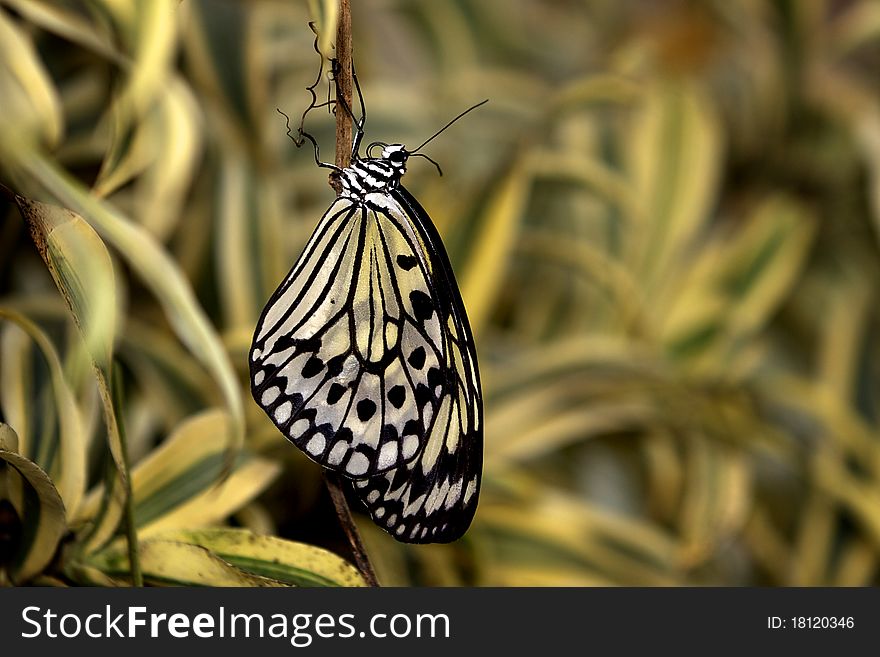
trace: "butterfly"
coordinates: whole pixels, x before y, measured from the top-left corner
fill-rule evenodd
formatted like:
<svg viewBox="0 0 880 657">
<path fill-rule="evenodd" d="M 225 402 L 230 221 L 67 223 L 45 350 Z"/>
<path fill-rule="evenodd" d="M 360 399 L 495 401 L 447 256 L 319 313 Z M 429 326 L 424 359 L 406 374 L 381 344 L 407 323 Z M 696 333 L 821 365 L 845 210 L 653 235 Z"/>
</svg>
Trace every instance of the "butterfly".
<svg viewBox="0 0 880 657">
<path fill-rule="evenodd" d="M 429 157 L 416 152 L 442 131 L 411 151 L 401 144 L 373 143 L 360 155 L 366 112 L 355 124 L 351 163 L 346 169 L 320 162 L 316 141 L 300 127 L 300 136 L 313 142 L 317 165 L 332 169 L 339 195 L 323 216 L 296 263 L 269 299 L 257 323 L 249 358 L 252 394 L 280 431 L 313 461 L 352 480 L 354 490 L 375 523 L 401 542 L 413 543 L 450 542 L 464 535 L 476 511 L 481 481 L 483 420 L 482 395 L 473 336 L 450 262 L 438 233 L 426 211 L 401 183 L 411 156 Z M 354 80 L 362 108 L 364 101 L 355 75 Z"/>
</svg>

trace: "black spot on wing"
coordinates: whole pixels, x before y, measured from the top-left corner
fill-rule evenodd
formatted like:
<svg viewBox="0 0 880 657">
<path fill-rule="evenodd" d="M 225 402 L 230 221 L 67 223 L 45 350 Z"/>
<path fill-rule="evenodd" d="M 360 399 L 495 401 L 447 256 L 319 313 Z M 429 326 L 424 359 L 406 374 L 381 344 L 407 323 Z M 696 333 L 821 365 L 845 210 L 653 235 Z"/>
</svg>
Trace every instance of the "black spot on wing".
<svg viewBox="0 0 880 657">
<path fill-rule="evenodd" d="M 390 441 L 396 441 L 398 438 L 398 432 L 397 428 L 393 425 L 383 425 L 380 434 L 380 445 Z"/>
<path fill-rule="evenodd" d="M 259 404 L 269 413 L 274 415 L 274 410 L 283 404 L 289 402 L 291 403 L 291 418 L 297 416 L 303 409 L 305 405 L 305 400 L 302 394 L 295 392 L 290 395 L 279 395 L 271 404 L 265 405 L 261 403 Z"/>
<path fill-rule="evenodd" d="M 289 335 L 281 335 L 276 340 L 272 348 L 273 351 L 283 351 L 292 347 L 299 353 L 309 352 L 307 351 L 315 352 L 319 351 L 321 347 L 321 340 L 317 337 L 313 337 L 306 339 L 300 339 L 294 338 Z"/>
<path fill-rule="evenodd" d="M 419 383 L 416 388 L 415 393 L 415 398 L 419 409 L 429 402 L 433 400 L 433 395 L 428 387 L 423 384 Z"/>
<path fill-rule="evenodd" d="M 357 412 L 359 419 L 363 422 L 367 421 L 376 413 L 376 403 L 369 399 L 362 399 L 357 405 Z"/>
<path fill-rule="evenodd" d="M 396 261 L 399 267 L 404 270 L 408 271 L 414 268 L 417 264 L 417 260 L 414 256 L 402 255 L 397 255 Z"/>
<path fill-rule="evenodd" d="M 327 361 L 327 368 L 328 370 L 327 375 L 330 377 L 336 377 L 342 372 L 344 363 L 346 359 L 346 354 L 341 354 L 332 358 Z"/>
<path fill-rule="evenodd" d="M 400 409 L 403 405 L 406 399 L 406 392 L 405 387 L 399 384 L 392 387 L 388 392 L 388 399 L 395 408 Z"/>
<path fill-rule="evenodd" d="M 344 393 L 346 389 L 346 387 L 338 383 L 334 382 L 330 387 L 328 391 L 327 398 L 327 403 L 332 404 L 330 405 L 337 403 Z"/>
<path fill-rule="evenodd" d="M 410 356 L 408 357 L 408 361 L 411 366 L 418 370 L 421 370 L 425 363 L 426 353 L 423 347 L 419 346 L 411 352 Z"/>
<path fill-rule="evenodd" d="M 350 428 L 346 427 L 341 427 L 335 434 L 335 440 L 341 440 L 350 445 L 352 442 L 354 437 L 353 433 Z"/>
<path fill-rule="evenodd" d="M 292 347 L 296 347 L 299 341 L 294 339 L 288 335 L 283 335 L 278 337 L 274 344 L 274 350 L 279 351 L 283 351 Z"/>
<path fill-rule="evenodd" d="M 409 419 L 405 424 L 403 428 L 402 435 L 415 435 L 419 436 L 423 433 L 423 429 L 421 424 L 418 420 L 414 419 Z"/>
<path fill-rule="evenodd" d="M 307 379 L 315 376 L 320 373 L 324 368 L 324 364 L 322 360 L 316 356 L 313 355 L 305 364 L 302 370 L 302 376 Z"/>
<path fill-rule="evenodd" d="M 410 292 L 409 297 L 412 304 L 415 318 L 418 321 L 423 322 L 431 318 L 434 313 L 434 307 L 430 297 L 425 293 L 420 290 L 414 290 Z"/>
<path fill-rule="evenodd" d="M 427 380 L 429 385 L 432 389 L 438 385 L 442 385 L 444 378 L 439 368 L 433 367 L 429 369 L 427 376 Z"/>
</svg>

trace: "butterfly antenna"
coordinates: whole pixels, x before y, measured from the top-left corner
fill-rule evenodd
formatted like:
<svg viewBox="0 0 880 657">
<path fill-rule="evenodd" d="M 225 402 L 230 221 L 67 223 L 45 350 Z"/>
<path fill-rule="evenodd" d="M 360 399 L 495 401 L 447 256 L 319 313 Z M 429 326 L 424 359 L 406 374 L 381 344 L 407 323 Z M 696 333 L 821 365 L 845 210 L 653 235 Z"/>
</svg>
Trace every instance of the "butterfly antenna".
<svg viewBox="0 0 880 657">
<path fill-rule="evenodd" d="M 487 99 L 476 104 L 462 112 L 450 121 L 443 127 L 426 140 L 414 150 L 410 151 L 410 155 L 415 154 L 422 148 L 433 140 L 457 121 L 472 111 L 487 103 L 489 99 Z"/>
<path fill-rule="evenodd" d="M 436 168 L 440 176 L 442 177 L 443 173 L 441 168 L 437 162 L 430 157 L 424 154 L 420 153 L 410 153 L 410 157 L 421 157 L 427 160 L 433 164 Z"/>
</svg>

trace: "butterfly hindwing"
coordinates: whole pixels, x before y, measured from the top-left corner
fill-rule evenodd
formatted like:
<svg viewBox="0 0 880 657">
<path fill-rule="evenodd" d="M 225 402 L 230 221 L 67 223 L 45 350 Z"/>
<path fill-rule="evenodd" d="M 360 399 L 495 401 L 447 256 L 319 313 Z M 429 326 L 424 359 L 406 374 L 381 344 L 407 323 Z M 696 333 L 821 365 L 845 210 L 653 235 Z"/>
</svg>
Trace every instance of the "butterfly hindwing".
<svg viewBox="0 0 880 657">
<path fill-rule="evenodd" d="M 418 458 L 398 469 L 377 477 L 355 482 L 356 490 L 376 522 L 399 540 L 407 542 L 445 542 L 457 539 L 468 527 L 475 511 L 480 482 L 482 459 L 482 402 L 473 339 L 453 273 L 440 239 L 425 212 L 414 198 L 401 185 L 385 202 L 389 218 L 402 216 L 417 235 L 429 277 L 433 315 L 424 310 L 421 320 L 435 321 L 442 341 L 441 381 L 434 381 L 433 414 L 424 447 Z"/>
</svg>

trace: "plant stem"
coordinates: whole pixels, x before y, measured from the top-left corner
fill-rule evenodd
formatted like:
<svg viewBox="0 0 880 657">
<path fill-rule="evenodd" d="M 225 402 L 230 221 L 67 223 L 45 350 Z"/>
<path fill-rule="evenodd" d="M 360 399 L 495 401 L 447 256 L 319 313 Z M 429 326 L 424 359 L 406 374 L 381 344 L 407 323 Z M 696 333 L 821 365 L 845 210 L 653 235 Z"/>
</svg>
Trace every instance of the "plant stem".
<svg viewBox="0 0 880 657">
<path fill-rule="evenodd" d="M 125 503 L 124 508 L 124 518 L 130 570 L 133 587 L 143 587 L 143 577 L 139 559 L 139 547 L 133 512 L 133 501 L 130 464 L 126 434 L 122 415 L 123 407 L 121 375 L 121 368 L 115 362 L 110 372 L 114 412 L 116 416 L 125 472 L 119 474 L 124 486 Z"/>
<path fill-rule="evenodd" d="M 368 585 L 372 587 L 378 587 L 379 585 L 375 571 L 369 559 L 346 499 L 343 487 L 345 480 L 337 473 L 325 469 L 324 479 L 341 525 L 348 539 L 355 563 Z"/>
<path fill-rule="evenodd" d="M 335 53 L 338 69 L 335 76 L 336 90 L 336 97 L 344 102 L 344 107 L 353 108 L 352 101 L 353 90 L 352 67 L 352 40 L 350 0 L 340 0 L 339 21 L 337 27 L 335 47 Z M 350 165 L 351 151 L 353 141 L 352 120 L 348 112 L 337 105 L 336 118 L 336 141 L 335 164 L 342 169 Z"/>
<path fill-rule="evenodd" d="M 346 499 L 343 486 L 347 485 L 345 479 L 336 473 L 329 471 L 324 471 L 324 479 L 341 525 L 348 539 L 355 562 L 368 585 L 374 587 L 379 586 L 375 572 L 369 559 Z M 336 50 L 337 68 L 335 77 L 336 97 L 345 103 L 345 107 L 352 108 L 352 90 L 353 92 L 351 13 L 349 0 L 340 0 L 340 10 L 336 36 Z M 337 104 L 336 119 L 336 143 L 335 164 L 342 169 L 350 164 L 353 139 L 352 120 L 348 112 Z M 331 176 L 331 187 L 334 181 Z"/>
</svg>

